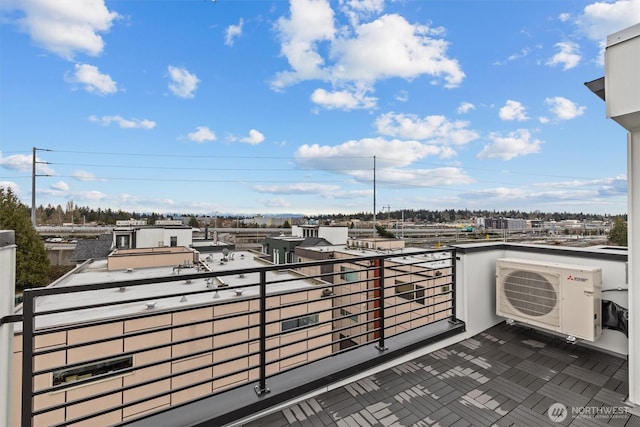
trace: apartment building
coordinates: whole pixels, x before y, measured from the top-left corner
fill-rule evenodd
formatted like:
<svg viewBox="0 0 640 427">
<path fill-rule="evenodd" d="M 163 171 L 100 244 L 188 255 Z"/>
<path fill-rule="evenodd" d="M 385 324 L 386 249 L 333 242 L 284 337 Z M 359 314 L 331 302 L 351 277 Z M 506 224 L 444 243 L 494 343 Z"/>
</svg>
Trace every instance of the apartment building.
<svg viewBox="0 0 640 427">
<path fill-rule="evenodd" d="M 186 248 L 162 248 L 116 250 L 106 259 L 89 261 L 50 287 L 62 293 L 40 297 L 36 303 L 37 313 L 48 313 L 38 317 L 35 327 L 33 366 L 35 370 L 33 409 L 35 426 L 48 426 L 79 419 L 78 425 L 109 425 L 213 394 L 235 386 L 257 380 L 260 374 L 255 365 L 260 353 L 258 304 L 260 298 L 259 273 L 238 273 L 234 271 L 264 267 L 265 263 L 250 252 L 211 254 L 199 260 L 196 252 Z M 266 287 L 267 320 L 266 325 L 266 374 L 271 375 L 331 354 L 332 301 L 321 298 L 327 283 L 305 277 L 296 272 L 281 270 L 265 274 L 273 283 Z M 22 328 L 18 326 L 14 337 L 13 390 L 20 390 L 22 347 Z M 127 285 L 91 291 L 66 293 L 64 289 L 100 283 L 132 283 Z M 19 425 L 20 400 L 13 400 L 13 425 Z M 110 411 L 115 405 L 139 402 L 122 410 Z M 57 406 L 62 408 L 38 415 L 40 410 Z"/>
<path fill-rule="evenodd" d="M 451 280 L 453 273 L 453 261 L 450 252 L 437 252 L 425 254 L 423 249 L 415 248 L 405 248 L 402 239 L 353 239 L 348 246 L 340 245 L 305 247 L 296 247 L 296 260 L 301 263 L 325 259 L 344 260 L 346 262 L 301 269 L 308 275 L 321 275 L 333 284 L 334 302 L 334 351 L 369 342 L 376 337 L 379 326 L 377 313 L 381 306 L 380 288 L 384 288 L 384 317 L 387 321 L 386 328 L 389 335 L 395 335 L 451 316 L 452 300 Z M 386 261 L 383 267 L 375 257 L 382 253 L 392 253 L 398 255 Z"/>
</svg>

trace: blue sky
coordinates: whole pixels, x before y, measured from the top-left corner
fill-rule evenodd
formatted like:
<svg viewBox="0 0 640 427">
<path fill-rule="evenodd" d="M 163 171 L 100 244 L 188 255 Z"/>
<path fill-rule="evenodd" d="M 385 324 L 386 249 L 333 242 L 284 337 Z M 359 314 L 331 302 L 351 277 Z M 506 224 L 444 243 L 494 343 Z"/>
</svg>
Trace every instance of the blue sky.
<svg viewBox="0 0 640 427">
<path fill-rule="evenodd" d="M 37 205 L 85 206 L 150 212 L 267 214 L 290 212 L 306 214 L 372 212 L 374 155 L 377 209 L 506 209 L 620 214 L 626 212 L 626 133 L 620 126 L 605 118 L 605 104 L 583 85 L 604 75 L 603 52 L 606 36 L 640 22 L 640 0 L 601 1 L 543 0 L 516 1 L 262 0 L 1 0 L 0 13 L 0 185 L 11 187 L 30 206 L 32 146 L 38 153 Z"/>
</svg>

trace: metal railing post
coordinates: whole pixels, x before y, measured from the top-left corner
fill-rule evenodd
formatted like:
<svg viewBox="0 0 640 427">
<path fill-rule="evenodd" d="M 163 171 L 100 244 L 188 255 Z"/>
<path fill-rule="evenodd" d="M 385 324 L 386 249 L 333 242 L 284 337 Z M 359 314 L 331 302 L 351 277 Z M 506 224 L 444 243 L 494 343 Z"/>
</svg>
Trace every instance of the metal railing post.
<svg viewBox="0 0 640 427">
<path fill-rule="evenodd" d="M 261 396 L 270 392 L 270 391 L 266 386 L 266 316 L 266 308 L 267 304 L 266 293 L 266 271 L 260 271 L 260 309 L 259 332 L 260 351 L 259 358 L 259 384 L 255 386 L 255 391 L 258 396 Z"/>
<path fill-rule="evenodd" d="M 378 307 L 379 331 L 379 336 L 378 343 L 376 347 L 379 351 L 384 351 L 388 349 L 385 345 L 385 324 L 384 303 L 385 299 L 384 292 L 384 284 L 385 280 L 384 269 L 385 260 L 381 258 L 378 263 L 377 282 L 378 284 L 377 288 L 378 296 Z"/>
<path fill-rule="evenodd" d="M 25 290 L 23 294 L 23 327 L 22 372 L 22 381 L 21 390 L 22 394 L 21 411 L 21 427 L 32 427 L 33 399 L 33 373 L 34 363 L 33 359 L 34 345 L 34 328 L 35 324 L 34 313 L 34 290 Z"/>
<path fill-rule="evenodd" d="M 457 311 L 456 298 L 457 294 L 456 290 L 457 286 L 456 279 L 456 261 L 457 261 L 455 248 L 450 250 L 451 262 L 451 277 L 450 281 L 451 297 L 451 316 L 450 323 L 458 323 L 457 315 Z"/>
</svg>

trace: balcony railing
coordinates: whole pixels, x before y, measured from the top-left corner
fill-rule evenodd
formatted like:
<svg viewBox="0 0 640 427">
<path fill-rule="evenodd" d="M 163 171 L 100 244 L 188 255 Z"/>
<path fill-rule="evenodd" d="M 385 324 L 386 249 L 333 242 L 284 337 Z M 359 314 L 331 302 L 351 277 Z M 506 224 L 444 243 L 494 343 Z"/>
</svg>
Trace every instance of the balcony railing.
<svg viewBox="0 0 640 427">
<path fill-rule="evenodd" d="M 341 356 L 367 350 L 376 352 L 361 366 L 370 366 L 410 347 L 406 344 L 390 346 L 389 340 L 407 332 L 420 335 L 418 343 L 432 338 L 426 328 L 444 322 L 456 325 L 456 334 L 465 326 L 456 320 L 455 250 L 439 250 L 337 259 L 253 268 L 185 274 L 181 272 L 166 277 L 72 286 L 31 289 L 24 292 L 21 341 L 17 336 L 15 344 L 17 356 L 21 358 L 21 427 L 40 426 L 132 424 L 163 412 L 180 408 L 225 393 L 252 388 L 246 402 L 261 399 L 260 409 L 268 405 L 268 397 L 279 394 L 271 385 L 276 377 L 295 374 L 301 368 L 329 361 L 336 367 Z M 346 377 L 353 369 L 334 369 L 330 376 L 318 371 L 320 377 L 308 382 L 307 389 Z M 292 393 L 306 389 L 299 384 L 271 403 L 283 402 Z M 212 407 L 211 419 L 223 416 Z M 242 412 L 237 411 L 223 419 L 228 421 Z M 173 284 L 160 290 L 159 284 Z"/>
</svg>

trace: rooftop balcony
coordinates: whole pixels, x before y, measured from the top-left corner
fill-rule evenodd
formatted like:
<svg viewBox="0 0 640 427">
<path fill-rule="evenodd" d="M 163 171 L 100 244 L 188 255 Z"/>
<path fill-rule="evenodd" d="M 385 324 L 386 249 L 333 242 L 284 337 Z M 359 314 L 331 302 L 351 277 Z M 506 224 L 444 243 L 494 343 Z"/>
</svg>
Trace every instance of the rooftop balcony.
<svg viewBox="0 0 640 427">
<path fill-rule="evenodd" d="M 440 250 L 406 249 L 382 251 L 330 246 L 322 249 L 322 260 L 283 265 L 259 264 L 249 252 L 223 258 L 221 254 L 190 264 L 162 268 L 109 271 L 99 262 L 90 263 L 55 286 L 25 291 L 23 307 L 2 322 L 16 328 L 13 341 L 14 389 L 12 425 L 18 426 L 107 425 L 154 426 L 291 425 L 555 425 L 640 424 L 635 408 L 625 403 L 628 394 L 627 339 L 621 331 L 605 329 L 595 341 L 567 342 L 565 335 L 520 325 L 507 326 L 496 314 L 496 261 L 503 257 L 601 268 L 603 298 L 627 308 L 626 250 L 615 248 L 575 248 L 494 243 L 457 246 Z"/>
</svg>

